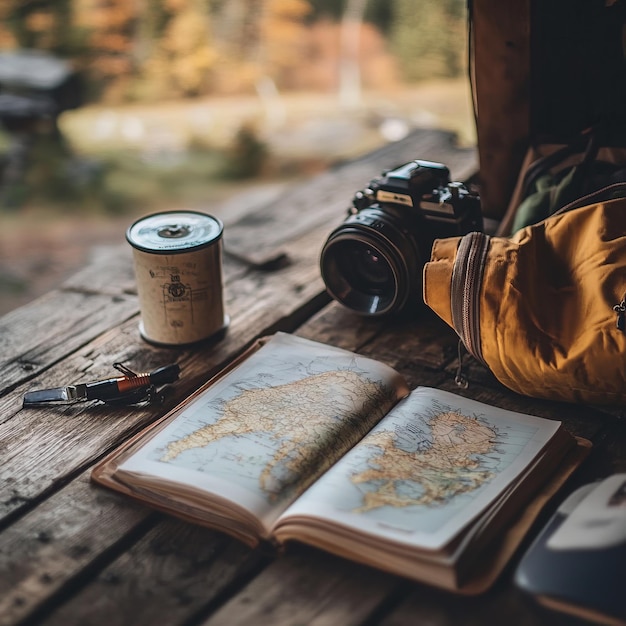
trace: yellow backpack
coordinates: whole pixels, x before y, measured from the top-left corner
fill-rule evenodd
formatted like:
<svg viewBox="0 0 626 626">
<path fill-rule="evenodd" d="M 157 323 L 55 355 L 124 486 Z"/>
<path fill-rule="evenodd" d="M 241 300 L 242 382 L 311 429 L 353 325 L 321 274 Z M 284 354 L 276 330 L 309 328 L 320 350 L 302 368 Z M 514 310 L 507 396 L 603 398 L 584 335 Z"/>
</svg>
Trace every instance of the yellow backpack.
<svg viewBox="0 0 626 626">
<path fill-rule="evenodd" d="M 470 354 L 489 368 L 501 383 L 519 393 L 535 397 L 596 404 L 625 404 L 626 397 L 626 197 L 568 210 L 522 229 L 509 238 L 471 232 L 463 237 L 436 240 L 424 272 L 424 300 L 441 318 L 454 328 Z"/>
</svg>

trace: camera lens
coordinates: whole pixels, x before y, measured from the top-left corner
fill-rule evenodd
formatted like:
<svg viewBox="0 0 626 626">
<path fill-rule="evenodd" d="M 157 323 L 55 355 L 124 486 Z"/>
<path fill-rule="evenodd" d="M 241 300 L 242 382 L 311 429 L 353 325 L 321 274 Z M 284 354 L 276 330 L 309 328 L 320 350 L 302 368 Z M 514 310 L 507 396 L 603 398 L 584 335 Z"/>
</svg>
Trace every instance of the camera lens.
<svg viewBox="0 0 626 626">
<path fill-rule="evenodd" d="M 338 268 L 353 287 L 365 293 L 369 293 L 373 295 L 381 294 L 394 287 L 393 271 L 382 253 L 360 241 L 346 241 L 343 247 L 343 258 L 338 260 Z"/>
<path fill-rule="evenodd" d="M 382 315 L 400 310 L 408 300 L 417 271 L 408 269 L 417 267 L 416 252 L 401 230 L 397 228 L 388 216 L 382 216 L 380 211 L 369 208 L 352 217 L 331 234 L 322 251 L 320 259 L 321 272 L 328 291 L 332 297 L 358 313 L 369 315 Z"/>
</svg>

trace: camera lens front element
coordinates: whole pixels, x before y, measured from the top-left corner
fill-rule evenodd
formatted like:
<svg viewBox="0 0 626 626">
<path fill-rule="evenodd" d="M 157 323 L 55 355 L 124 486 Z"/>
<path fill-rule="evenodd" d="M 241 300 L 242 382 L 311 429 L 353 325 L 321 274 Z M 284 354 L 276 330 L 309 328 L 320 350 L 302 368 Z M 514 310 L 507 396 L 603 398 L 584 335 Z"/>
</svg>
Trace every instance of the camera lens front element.
<svg viewBox="0 0 626 626">
<path fill-rule="evenodd" d="M 382 253 L 374 248 L 359 241 L 346 241 L 343 252 L 345 256 L 340 262 L 342 267 L 340 269 L 347 279 L 356 289 L 374 295 L 380 295 L 394 288 L 395 283 L 392 269 Z"/>
<path fill-rule="evenodd" d="M 349 219 L 332 233 L 322 251 L 320 259 L 321 272 L 328 291 L 333 298 L 360 314 L 376 316 L 398 311 L 405 305 L 411 291 L 416 262 L 416 252 L 402 232 L 386 220 L 381 223 L 379 215 L 367 216 L 372 209 L 365 209 L 362 213 Z"/>
<path fill-rule="evenodd" d="M 328 290 L 333 298 L 359 313 L 373 315 L 389 312 L 397 298 L 397 279 L 393 268 L 385 254 L 373 246 L 372 242 L 339 236 L 324 248 L 322 263 L 322 273 Z"/>
</svg>

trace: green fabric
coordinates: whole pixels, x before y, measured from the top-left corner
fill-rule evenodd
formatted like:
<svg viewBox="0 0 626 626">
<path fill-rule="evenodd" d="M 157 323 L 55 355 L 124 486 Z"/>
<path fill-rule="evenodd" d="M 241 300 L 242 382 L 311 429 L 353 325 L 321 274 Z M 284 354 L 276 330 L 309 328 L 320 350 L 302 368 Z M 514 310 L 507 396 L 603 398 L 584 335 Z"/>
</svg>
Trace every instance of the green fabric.
<svg viewBox="0 0 626 626">
<path fill-rule="evenodd" d="M 616 164 L 600 161 L 586 162 L 554 174 L 547 172 L 538 177 L 534 182 L 524 200 L 520 203 L 514 218 L 511 232 L 514 233 L 527 226 L 535 224 L 547 218 L 563 207 L 593 192 L 606 188 L 606 194 L 600 199 L 604 201 L 614 198 L 626 197 L 626 167 L 622 164 Z M 594 200 L 599 201 L 600 197 Z"/>
<path fill-rule="evenodd" d="M 577 199 L 582 195 L 581 182 L 581 177 L 576 175 L 578 168 L 574 167 L 560 180 L 551 174 L 546 174 L 538 178 L 535 184 L 535 191 L 527 196 L 519 205 L 513 224 L 512 232 L 516 232 L 522 228 L 536 223 L 548 217 L 564 205 Z"/>
</svg>

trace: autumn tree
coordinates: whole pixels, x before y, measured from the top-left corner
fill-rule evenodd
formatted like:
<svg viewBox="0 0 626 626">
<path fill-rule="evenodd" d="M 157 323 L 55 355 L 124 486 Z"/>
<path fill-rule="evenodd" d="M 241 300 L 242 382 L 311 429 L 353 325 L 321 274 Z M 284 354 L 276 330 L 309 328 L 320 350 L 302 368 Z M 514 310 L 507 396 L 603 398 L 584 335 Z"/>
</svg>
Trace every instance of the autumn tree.
<svg viewBox="0 0 626 626">
<path fill-rule="evenodd" d="M 306 0 L 266 0 L 263 5 L 263 9 L 259 25 L 259 41 L 258 60 L 259 70 L 262 75 L 271 75 L 279 84 L 288 83 L 291 76 L 296 72 L 304 59 L 306 52 L 306 48 L 304 44 L 306 37 L 305 19 L 312 8 Z"/>
<path fill-rule="evenodd" d="M 307 54 L 306 43 L 307 35 L 306 18 L 311 9 L 308 0 L 218 0 L 213 2 L 214 37 L 219 56 L 219 67 L 216 73 L 217 88 L 222 91 L 237 91 L 254 89 L 261 81 L 269 79 L 279 86 L 288 86 L 301 61 Z"/>
<path fill-rule="evenodd" d="M 371 46 L 375 32 L 386 34 L 407 80 L 418 80 L 426 77 L 458 75 L 464 68 L 466 15 L 465 0 L 0 0 L 0 45 L 3 49 L 30 47 L 51 51 L 74 61 L 78 69 L 86 70 L 94 98 L 135 99 L 176 98 L 216 93 L 273 92 L 319 84 L 321 68 L 313 67 L 315 55 L 324 56 L 326 72 L 325 84 L 341 79 L 345 92 L 357 98 L 359 82 L 371 79 L 363 70 L 365 45 Z M 325 45 L 318 26 L 322 22 L 339 36 L 339 43 L 330 42 L 333 50 L 315 51 L 315 46 Z M 389 67 L 388 51 L 378 47 L 385 62 Z M 329 56 L 335 54 L 334 67 Z"/>
<path fill-rule="evenodd" d="M 466 15 L 465 0 L 393 0 L 392 21 L 390 32 L 392 49 L 397 57 L 406 79 L 414 81 L 426 78 L 458 76 L 463 70 L 467 53 L 466 48 Z"/>
<path fill-rule="evenodd" d="M 138 18 L 138 4 L 125 0 L 74 0 L 75 23 L 84 33 L 87 49 L 86 53 L 77 60 L 91 78 L 91 84 L 98 87 L 99 95 L 106 96 L 119 92 L 121 86 L 131 77 L 135 67 L 133 55 L 135 29 Z"/>
<path fill-rule="evenodd" d="M 210 91 L 211 83 L 211 70 L 217 59 L 211 27 L 210 7 L 205 0 L 163 0 L 149 4 L 143 14 L 144 33 L 142 51 L 139 70 L 139 78 L 147 93 L 162 97 L 181 97 L 198 95 Z"/>
</svg>

